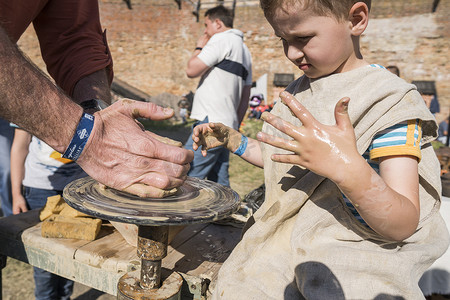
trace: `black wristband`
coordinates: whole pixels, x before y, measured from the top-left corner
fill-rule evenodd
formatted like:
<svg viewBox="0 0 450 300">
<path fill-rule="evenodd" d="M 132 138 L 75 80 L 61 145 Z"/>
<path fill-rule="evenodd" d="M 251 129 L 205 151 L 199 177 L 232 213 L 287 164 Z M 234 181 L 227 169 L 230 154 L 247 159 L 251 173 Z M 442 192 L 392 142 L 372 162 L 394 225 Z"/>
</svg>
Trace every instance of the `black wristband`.
<svg viewBox="0 0 450 300">
<path fill-rule="evenodd" d="M 80 105 L 83 109 L 85 111 L 98 111 L 108 107 L 108 104 L 105 102 L 101 100 L 97 99 L 88 99 L 90 100 L 83 101 Z"/>
<path fill-rule="evenodd" d="M 197 50 L 203 51 L 201 50 L 204 48 L 201 47 L 196 47 L 194 51 Z"/>
</svg>

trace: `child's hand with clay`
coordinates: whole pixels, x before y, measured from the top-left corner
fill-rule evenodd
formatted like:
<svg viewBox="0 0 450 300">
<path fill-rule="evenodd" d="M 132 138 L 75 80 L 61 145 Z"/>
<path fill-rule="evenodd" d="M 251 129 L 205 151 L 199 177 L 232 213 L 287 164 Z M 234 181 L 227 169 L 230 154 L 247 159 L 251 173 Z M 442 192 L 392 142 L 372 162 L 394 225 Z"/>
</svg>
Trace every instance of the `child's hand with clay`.
<svg viewBox="0 0 450 300">
<path fill-rule="evenodd" d="M 284 92 L 280 95 L 282 100 L 302 123 L 300 127 L 295 126 L 269 113 L 263 113 L 262 118 L 273 126 L 294 139 L 288 140 L 263 133 L 258 133 L 258 140 L 276 147 L 290 151 L 293 154 L 275 154 L 270 158 L 274 161 L 301 165 L 315 173 L 328 178 L 337 184 L 340 189 L 353 204 L 361 216 L 372 229 L 387 238 L 400 241 L 411 236 L 417 228 L 420 216 L 418 163 L 416 157 L 406 155 L 388 156 L 380 158 L 380 174 L 376 172 L 357 151 L 355 134 L 347 111 L 349 99 L 344 97 L 336 103 L 335 112 L 336 124 L 331 126 L 322 124 L 315 119 L 306 108 L 299 103 L 291 94 Z"/>
<path fill-rule="evenodd" d="M 233 152 L 238 148 L 241 141 L 241 135 L 238 131 L 231 128 L 221 123 L 215 123 L 211 122 L 206 124 L 200 124 L 194 128 L 192 138 L 194 142 L 193 145 L 193 149 L 196 150 L 201 146 L 201 151 L 203 156 L 207 156 L 207 150 L 218 147 L 224 147 Z"/>
<path fill-rule="evenodd" d="M 353 128 L 347 112 L 349 98 L 343 98 L 336 104 L 335 111 L 336 124 L 332 126 L 322 124 L 315 119 L 306 108 L 295 99 L 296 98 L 287 92 L 282 92 L 280 95 L 282 102 L 287 105 L 295 116 L 302 122 L 302 126 L 297 127 L 286 121 L 270 113 L 264 112 L 261 118 L 279 130 L 292 138 L 292 140 L 287 140 L 260 132 L 257 137 L 259 141 L 269 144 L 273 146 L 293 152 L 292 154 L 275 154 L 270 158 L 274 161 L 300 165 L 320 175 L 328 178 L 339 184 L 343 180 L 345 180 L 345 174 L 356 166 L 364 162 L 364 160 L 357 150 L 355 136 Z"/>
</svg>

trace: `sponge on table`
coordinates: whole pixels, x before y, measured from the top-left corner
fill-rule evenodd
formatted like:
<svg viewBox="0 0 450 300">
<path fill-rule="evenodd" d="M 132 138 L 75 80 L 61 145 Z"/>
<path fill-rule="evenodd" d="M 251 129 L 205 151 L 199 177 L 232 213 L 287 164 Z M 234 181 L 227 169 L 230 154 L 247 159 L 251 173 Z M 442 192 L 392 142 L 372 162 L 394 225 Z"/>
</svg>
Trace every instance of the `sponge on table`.
<svg viewBox="0 0 450 300">
<path fill-rule="evenodd" d="M 66 203 L 65 204 L 65 205 L 59 214 L 61 216 L 71 217 L 75 218 L 80 217 L 90 217 L 90 216 L 79 211 L 71 207 Z"/>
<path fill-rule="evenodd" d="M 67 238 L 89 240 L 95 240 L 95 239 L 101 228 L 102 220 L 98 219 L 87 218 L 79 217 L 75 218 L 57 215 L 53 215 L 42 223 L 41 233 L 43 237 L 52 238 Z"/>
<path fill-rule="evenodd" d="M 60 195 L 56 195 L 54 196 L 48 197 L 47 200 L 46 204 L 40 212 L 40 220 L 43 221 L 48 218 L 52 215 L 55 214 L 59 214 L 63 209 L 67 205 L 63 199 Z"/>
<path fill-rule="evenodd" d="M 101 228 L 102 220 L 98 219 L 89 218 L 89 216 L 74 209 L 68 205 L 60 195 L 55 195 L 57 196 L 48 197 L 46 204 L 40 212 L 40 220 L 43 221 L 41 228 L 41 233 L 43 237 L 54 238 L 68 238 L 90 240 L 95 240 L 95 239 Z"/>
</svg>

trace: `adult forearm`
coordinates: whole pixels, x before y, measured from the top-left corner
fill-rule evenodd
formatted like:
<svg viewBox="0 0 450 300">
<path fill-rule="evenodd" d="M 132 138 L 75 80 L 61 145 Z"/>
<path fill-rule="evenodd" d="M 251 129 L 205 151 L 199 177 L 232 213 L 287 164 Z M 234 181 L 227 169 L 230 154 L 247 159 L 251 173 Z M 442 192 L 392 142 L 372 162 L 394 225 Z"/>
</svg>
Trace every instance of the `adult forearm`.
<svg viewBox="0 0 450 300">
<path fill-rule="evenodd" d="M 0 116 L 16 124 L 42 140 L 60 152 L 64 152 L 74 133 L 82 113 L 82 109 L 74 103 L 60 90 L 37 68 L 22 55 L 19 50 L 10 40 L 2 28 L 0 29 Z"/>
<path fill-rule="evenodd" d="M 202 61 L 196 56 L 201 52 L 198 50 L 196 50 L 193 55 L 188 62 L 188 64 L 186 70 L 186 75 L 190 78 L 196 78 L 201 76 L 210 68 Z"/>
<path fill-rule="evenodd" d="M 201 60 L 197 57 L 208 42 L 209 38 L 206 34 L 202 34 L 197 41 L 196 46 L 188 62 L 186 71 L 186 75 L 190 78 L 195 78 L 200 76 L 204 74 L 209 68 L 206 64 L 204 64 L 202 60 Z"/>
</svg>

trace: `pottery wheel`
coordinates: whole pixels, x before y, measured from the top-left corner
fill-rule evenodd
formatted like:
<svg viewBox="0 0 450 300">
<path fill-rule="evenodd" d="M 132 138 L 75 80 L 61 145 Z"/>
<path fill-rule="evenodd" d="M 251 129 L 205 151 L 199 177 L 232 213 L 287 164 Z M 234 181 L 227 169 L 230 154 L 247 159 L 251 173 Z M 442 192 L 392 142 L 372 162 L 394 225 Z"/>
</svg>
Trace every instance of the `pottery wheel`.
<svg viewBox="0 0 450 300">
<path fill-rule="evenodd" d="M 174 195 L 163 198 L 143 198 L 124 192 L 109 188 L 101 188 L 97 181 L 89 177 L 85 177 L 72 182 L 64 188 L 63 197 L 68 204 L 79 211 L 98 218 L 113 221 L 143 225 L 155 226 L 166 225 L 178 225 L 211 222 L 228 216 L 238 210 L 240 203 L 239 195 L 231 189 L 210 181 L 189 177 Z"/>
</svg>

